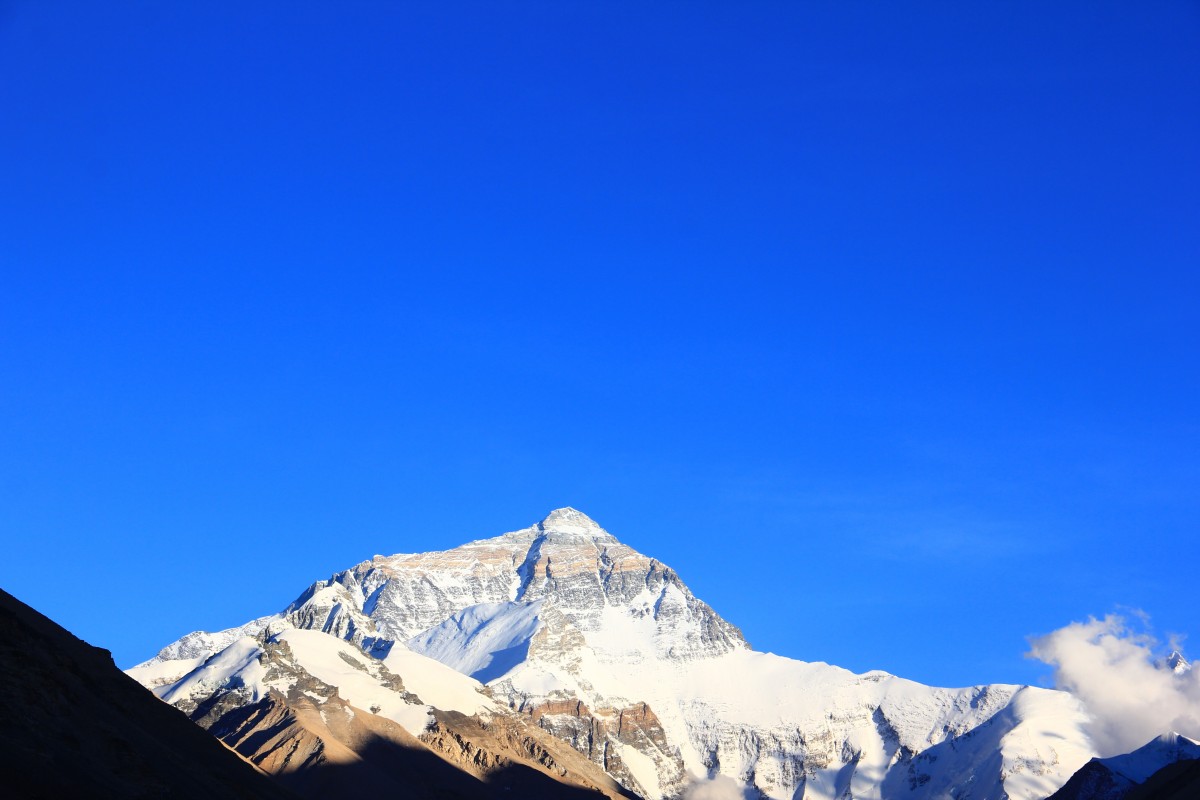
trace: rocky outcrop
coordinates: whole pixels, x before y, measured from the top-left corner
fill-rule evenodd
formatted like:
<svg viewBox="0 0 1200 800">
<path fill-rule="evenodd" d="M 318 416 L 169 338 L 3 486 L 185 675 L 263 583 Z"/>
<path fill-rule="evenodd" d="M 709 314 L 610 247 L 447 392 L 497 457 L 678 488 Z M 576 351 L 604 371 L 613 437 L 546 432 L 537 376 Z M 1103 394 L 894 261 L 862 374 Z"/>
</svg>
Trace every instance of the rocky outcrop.
<svg viewBox="0 0 1200 800">
<path fill-rule="evenodd" d="M 376 623 L 362 610 L 363 601 L 360 587 L 353 573 L 348 571 L 335 576 L 328 581 L 320 581 L 314 584 L 283 611 L 282 618 L 299 628 L 318 630 L 363 647 L 365 639 L 371 644 L 377 639 Z"/>
<path fill-rule="evenodd" d="M 561 740 L 516 717 L 496 716 L 486 718 L 438 712 L 434 724 L 419 738 L 429 747 L 461 768 L 488 781 L 494 781 L 496 775 L 511 771 L 512 767 L 519 764 L 534 764 L 547 774 L 566 784 L 591 790 L 608 797 L 634 797 L 632 793 Z"/>
<path fill-rule="evenodd" d="M 197 709 L 194 719 L 246 758 L 304 797 L 319 798 L 344 792 L 349 784 L 357 791 L 418 798 L 460 798 L 464 800 L 492 796 L 485 785 L 433 756 L 420 742 L 395 723 L 345 703 L 334 694 L 320 704 L 302 693 L 288 697 L 274 691 L 255 703 L 220 702 L 210 709 Z"/>
<path fill-rule="evenodd" d="M 682 787 L 686 777 L 683 763 L 676 749 L 671 747 L 659 720 L 647 704 L 640 703 L 624 708 L 600 708 L 593 713 L 582 701 L 574 699 L 543 702 L 518 709 L 535 724 L 555 737 L 568 743 L 624 786 L 635 792 L 645 794 L 647 790 L 629 768 L 620 754 L 626 746 L 653 759 L 660 784 Z"/>
</svg>

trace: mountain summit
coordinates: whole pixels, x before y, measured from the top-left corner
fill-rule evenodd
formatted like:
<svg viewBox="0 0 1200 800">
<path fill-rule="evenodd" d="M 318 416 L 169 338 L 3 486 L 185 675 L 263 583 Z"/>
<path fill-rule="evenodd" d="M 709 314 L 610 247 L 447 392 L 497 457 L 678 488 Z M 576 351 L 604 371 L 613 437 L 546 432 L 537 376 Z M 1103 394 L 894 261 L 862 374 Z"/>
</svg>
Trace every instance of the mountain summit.
<svg viewBox="0 0 1200 800">
<path fill-rule="evenodd" d="M 1173 650 L 1167 657 L 1164 663 L 1166 668 L 1177 674 L 1181 674 L 1190 670 L 1192 666 L 1184 657 L 1182 653 L 1177 650 Z"/>
<path fill-rule="evenodd" d="M 1078 701 L 1063 692 L 1002 684 L 955 689 L 932 688 L 876 671 L 860 675 L 822 663 L 807 663 L 751 650 L 739 630 L 691 592 L 672 568 L 623 544 L 578 510 L 561 507 L 530 527 L 443 551 L 376 557 L 313 584 L 280 613 L 216 634 L 192 634 L 129 672 L 182 709 L 220 706 L 232 686 L 266 692 L 280 667 L 246 672 L 245 664 L 300 655 L 319 682 L 357 708 L 376 708 L 423 741 L 440 736 L 450 710 L 480 720 L 479 725 L 532 725 L 568 747 L 630 791 L 652 800 L 681 797 L 692 780 L 727 775 L 761 797 L 795 800 L 871 797 L 928 800 L 950 796 L 1036 800 L 1051 794 L 1096 753 L 1084 731 L 1086 717 Z M 303 679 L 281 685 L 300 702 L 316 702 Z M 385 692 L 401 683 L 415 699 L 398 699 Z M 787 587 L 780 587 L 781 613 L 803 614 L 787 605 Z M 208 643 L 214 647 L 208 656 L 192 654 Z"/>
<path fill-rule="evenodd" d="M 599 524 L 582 512 L 570 507 L 562 507 L 552 511 L 535 526 L 543 532 L 573 535 L 581 535 L 599 538 L 615 540 L 613 536 L 601 528 Z"/>
</svg>

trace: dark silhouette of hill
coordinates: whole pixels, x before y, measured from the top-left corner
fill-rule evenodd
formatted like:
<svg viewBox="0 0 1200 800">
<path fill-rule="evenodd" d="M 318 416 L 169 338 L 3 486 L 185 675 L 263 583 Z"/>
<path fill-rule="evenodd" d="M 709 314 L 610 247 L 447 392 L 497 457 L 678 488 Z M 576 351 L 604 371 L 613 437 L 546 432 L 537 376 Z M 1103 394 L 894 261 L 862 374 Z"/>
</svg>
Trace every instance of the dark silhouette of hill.
<svg viewBox="0 0 1200 800">
<path fill-rule="evenodd" d="M 93 647 L 7 593 L 0 590 L 0 793 L 6 798 L 43 798 L 50 800 L 77 798 L 142 798 L 296 800 L 296 796 L 235 754 L 180 712 L 162 702 L 116 667 L 108 651 Z"/>
<path fill-rule="evenodd" d="M 1197 800 L 1200 796 L 1200 760 L 1179 761 L 1168 765 L 1154 774 L 1144 783 L 1130 791 L 1124 800 Z"/>
</svg>

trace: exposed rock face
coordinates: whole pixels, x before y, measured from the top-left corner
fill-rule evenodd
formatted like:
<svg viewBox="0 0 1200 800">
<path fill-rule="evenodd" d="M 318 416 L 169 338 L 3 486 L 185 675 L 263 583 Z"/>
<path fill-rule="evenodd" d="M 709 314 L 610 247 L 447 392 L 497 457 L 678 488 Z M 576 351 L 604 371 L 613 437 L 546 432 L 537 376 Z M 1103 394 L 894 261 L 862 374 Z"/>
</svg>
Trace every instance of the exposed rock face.
<svg viewBox="0 0 1200 800">
<path fill-rule="evenodd" d="M 0 691 L 5 699 L 5 711 L 0 717 L 0 794 L 13 798 L 192 798 L 208 800 L 215 797 L 273 800 L 295 797 L 188 721 L 181 713 L 169 708 L 115 667 L 108 652 L 92 647 L 6 593 L 0 591 Z"/>
<path fill-rule="evenodd" d="M 365 640 L 375 641 L 376 628 L 374 623 L 362 610 L 361 588 L 352 573 L 347 572 L 338 576 L 338 580 L 316 582 L 283 611 L 283 617 L 297 627 L 326 633 L 362 646 Z"/>
<path fill-rule="evenodd" d="M 618 784 L 565 743 L 516 717 L 501 715 L 484 718 L 448 712 L 436 714 L 436 722 L 420 736 L 421 741 L 452 763 L 486 780 L 493 781 L 500 775 L 511 774 L 515 765 L 533 764 L 568 786 L 580 787 L 608 797 L 630 797 Z"/>
<path fill-rule="evenodd" d="M 669 742 L 659 720 L 646 703 L 640 703 L 623 709 L 601 708 L 594 713 L 580 700 L 560 700 L 546 702 L 519 709 L 541 728 L 570 744 L 626 787 L 637 793 L 646 793 L 645 789 L 626 765 L 620 754 L 620 748 L 612 746 L 613 742 L 630 747 L 636 752 L 649 755 L 657 761 L 660 774 L 671 776 L 675 782 L 683 782 L 684 764 Z"/>
<path fill-rule="evenodd" d="M 747 647 L 740 631 L 696 598 L 670 568 L 625 546 L 575 509 L 558 509 L 536 525 L 495 538 L 474 542 L 448 551 L 377 558 L 334 576 L 326 585 L 340 584 L 358 595 L 357 605 L 373 620 L 378 634 L 395 641 L 406 641 L 471 606 L 547 599 L 574 627 L 586 633 L 601 628 L 601 613 L 605 607 L 625 607 L 638 600 L 639 611 L 656 621 L 657 656 L 678 659 L 709 656 Z"/>
<path fill-rule="evenodd" d="M 691 776 L 726 775 L 776 800 L 841 800 L 852 797 L 934 798 L 1039 800 L 1054 791 L 1095 752 L 1084 731 L 1084 711 L 1070 695 L 1025 687 L 995 686 L 943 689 L 926 687 L 879 672 L 858 675 L 821 663 L 806 663 L 751 651 L 739 631 L 696 597 L 669 566 L 626 547 L 581 512 L 560 508 L 532 527 L 440 552 L 375 557 L 310 588 L 282 614 L 291 624 L 336 635 L 383 659 L 413 650 L 486 683 L 492 698 L 570 746 L 632 791 L 654 799 L 682 796 Z M 132 671 L 148 683 L 171 662 L 153 661 Z"/>
</svg>

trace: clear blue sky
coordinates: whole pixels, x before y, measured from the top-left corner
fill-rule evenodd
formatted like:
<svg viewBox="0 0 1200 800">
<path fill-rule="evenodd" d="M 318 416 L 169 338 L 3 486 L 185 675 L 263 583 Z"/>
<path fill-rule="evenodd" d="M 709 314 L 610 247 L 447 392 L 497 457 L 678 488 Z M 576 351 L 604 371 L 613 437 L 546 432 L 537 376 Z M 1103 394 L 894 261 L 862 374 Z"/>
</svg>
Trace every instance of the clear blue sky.
<svg viewBox="0 0 1200 800">
<path fill-rule="evenodd" d="M 526 526 L 561 504 L 581 508 L 633 547 L 664 560 L 760 649 L 943 684 L 1038 680 L 1046 668 L 1024 661 L 1025 637 L 1123 606 L 1145 609 L 1159 630 L 1200 634 L 1200 310 L 1200 5 L 1194 2 L 1038 3 L 64 3 L 0 2 L 0 585 L 130 665 L 190 629 L 226 627 L 281 608 L 312 581 L 378 553 L 432 550 Z"/>
</svg>

